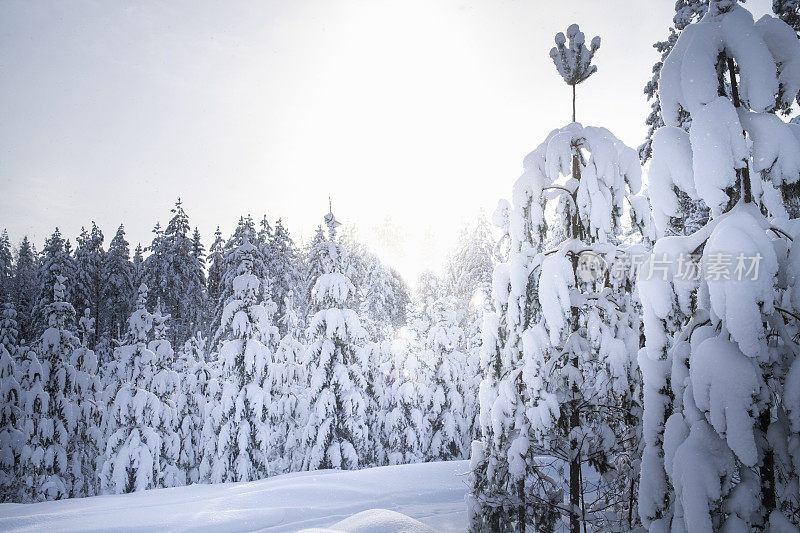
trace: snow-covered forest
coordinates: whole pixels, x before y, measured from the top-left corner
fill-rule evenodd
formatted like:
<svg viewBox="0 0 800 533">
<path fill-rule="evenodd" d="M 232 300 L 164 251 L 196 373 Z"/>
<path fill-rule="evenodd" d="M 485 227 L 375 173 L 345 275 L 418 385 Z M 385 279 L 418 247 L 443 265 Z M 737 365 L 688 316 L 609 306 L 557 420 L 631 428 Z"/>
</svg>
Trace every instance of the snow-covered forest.
<svg viewBox="0 0 800 533">
<path fill-rule="evenodd" d="M 281 222 L 243 216 L 228 239 L 217 233 L 207 253 L 179 200 L 164 228 L 156 224 L 152 243 L 131 250 L 122 225 L 106 247 L 102 231 L 94 225 L 77 237 L 75 247 L 56 230 L 38 252 L 25 237 L 13 251 L 6 233 L 1 238 L 3 311 L 2 318 L 2 500 L 25 502 L 126 492 L 202 482 L 251 481 L 286 472 L 332 468 L 348 469 L 467 457 L 476 434 L 479 375 L 480 321 L 488 304 L 493 257 L 491 229 L 482 217 L 464 231 L 448 262 L 445 277 L 427 273 L 413 295 L 399 275 L 352 237 L 342 233 L 332 212 L 324 216 L 312 242 L 299 248 Z"/>
<path fill-rule="evenodd" d="M 800 36 L 800 1 L 773 0 L 773 13 L 756 20 L 741 0 L 677 0 L 649 82 L 643 74 L 644 95 L 652 104 L 646 140 L 629 147 L 612 132 L 613 125 L 583 125 L 579 105 L 602 61 L 601 41 L 574 24 L 557 34 L 550 55 L 573 109 L 522 161 L 522 172 L 488 221 L 478 215 L 452 246 L 441 274 L 427 272 L 410 284 L 359 239 L 342 212 L 322 214 L 311 242 L 296 242 L 281 220 L 243 214 L 231 235 L 200 236 L 180 199 L 150 241 L 132 246 L 121 224 L 110 240 L 93 222 L 76 237 L 55 232 L 42 244 L 3 231 L 0 241 L 0 493 L 2 501 L 27 503 L 191 485 L 254 481 L 295 472 L 469 460 L 465 506 L 471 531 L 797 532 L 800 525 Z"/>
</svg>

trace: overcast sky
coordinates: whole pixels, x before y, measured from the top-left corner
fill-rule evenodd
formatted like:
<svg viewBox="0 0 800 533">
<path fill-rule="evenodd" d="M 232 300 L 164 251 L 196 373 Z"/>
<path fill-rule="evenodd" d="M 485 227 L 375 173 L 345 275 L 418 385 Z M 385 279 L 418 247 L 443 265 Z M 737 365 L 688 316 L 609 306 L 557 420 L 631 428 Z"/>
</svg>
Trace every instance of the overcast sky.
<svg viewBox="0 0 800 533">
<path fill-rule="evenodd" d="M 88 2 L 0 0 L 0 228 L 7 227 L 14 244 L 26 233 L 39 244 L 58 226 L 70 238 L 95 219 L 110 240 L 120 221 L 126 225 L 132 245 L 149 242 L 155 221 L 167 222 L 174 199 L 181 196 L 193 225 L 198 226 L 208 247 L 217 224 L 227 237 L 241 214 L 285 220 L 296 240 L 308 239 L 326 211 L 330 194 L 337 219 L 358 227 L 363 237 L 409 279 L 426 267 L 438 269 L 461 224 L 483 210 L 489 216 L 499 198 L 508 196 L 526 155 L 552 130 L 570 119 L 570 94 L 548 57 L 554 34 L 576 21 L 589 38 L 600 34 L 603 43 L 595 59 L 600 71 L 578 89 L 578 121 L 605 126 L 634 148 L 643 141 L 648 105 L 642 91 L 657 55 L 650 45 L 666 36 L 675 0 L 401 0 L 320 0 L 267 2 L 125 1 L 100 0 Z M 768 9 L 769 0 L 749 0 L 746 5 L 760 16 Z M 385 242 L 386 233 L 398 236 L 393 244 Z"/>
</svg>

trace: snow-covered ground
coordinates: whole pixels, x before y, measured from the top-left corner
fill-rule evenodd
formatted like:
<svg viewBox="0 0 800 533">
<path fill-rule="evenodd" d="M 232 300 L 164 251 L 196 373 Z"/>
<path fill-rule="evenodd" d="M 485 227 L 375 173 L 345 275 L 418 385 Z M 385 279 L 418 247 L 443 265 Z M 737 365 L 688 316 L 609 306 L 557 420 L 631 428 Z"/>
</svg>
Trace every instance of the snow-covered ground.
<svg viewBox="0 0 800 533">
<path fill-rule="evenodd" d="M 324 471 L 293 473 L 255 482 L 203 485 L 153 490 L 124 495 L 105 496 L 31 504 L 0 504 L 0 531 L 182 531 L 296 531 L 308 528 L 329 528 L 337 531 L 368 532 L 412 532 L 433 531 L 465 531 L 467 522 L 464 498 L 467 486 L 468 461 L 454 461 L 373 468 L 357 471 Z"/>
</svg>

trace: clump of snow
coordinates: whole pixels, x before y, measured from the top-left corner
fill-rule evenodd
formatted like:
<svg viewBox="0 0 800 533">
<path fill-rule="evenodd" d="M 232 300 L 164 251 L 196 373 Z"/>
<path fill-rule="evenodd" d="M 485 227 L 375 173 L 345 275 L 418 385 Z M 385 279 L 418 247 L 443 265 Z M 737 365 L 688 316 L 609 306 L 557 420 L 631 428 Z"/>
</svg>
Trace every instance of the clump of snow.
<svg viewBox="0 0 800 533">
<path fill-rule="evenodd" d="M 722 496 L 724 487 L 721 480 L 727 478 L 734 472 L 735 462 L 728 448 L 713 429 L 704 421 L 700 420 L 692 425 L 688 436 L 674 453 L 671 477 L 682 513 L 676 512 L 677 518 L 682 517 L 685 525 L 690 533 L 706 531 L 712 531 L 711 512 Z"/>
<path fill-rule="evenodd" d="M 769 50 L 778 66 L 778 78 L 781 90 L 782 105 L 792 105 L 795 95 L 800 91 L 800 42 L 792 28 L 782 21 L 772 15 L 765 15 L 755 24 L 756 28 Z"/>
<path fill-rule="evenodd" d="M 344 275 L 338 272 L 332 272 L 321 275 L 314 286 L 312 293 L 312 297 L 316 303 L 333 307 L 344 306 L 350 297 L 355 295 L 355 289 L 351 281 Z"/>
<path fill-rule="evenodd" d="M 742 132 L 742 127 L 735 108 L 727 97 L 718 97 L 707 104 L 695 110 L 692 116 L 692 124 L 690 130 L 691 143 L 694 153 L 700 155 L 692 159 L 696 190 L 699 196 L 713 212 L 717 212 L 729 202 L 725 190 L 736 182 L 736 170 L 745 167 L 749 151 Z"/>
<path fill-rule="evenodd" d="M 778 263 L 774 248 L 759 221 L 760 215 L 753 216 L 747 206 L 742 205 L 729 212 L 716 227 L 708 240 L 703 256 L 711 308 L 716 316 L 720 318 L 724 325 L 745 355 L 752 357 L 766 355 L 766 334 L 760 314 L 773 312 L 773 282 L 778 270 Z M 727 267 L 729 273 L 717 276 L 718 271 L 715 267 Z"/>
<path fill-rule="evenodd" d="M 670 217 L 678 216 L 680 207 L 674 190 L 675 186 L 695 200 L 698 194 L 695 188 L 692 158 L 692 147 L 688 133 L 681 128 L 666 126 L 655 131 L 652 140 L 652 147 L 653 155 L 648 174 L 650 197 L 653 208 L 653 216 L 657 231 L 663 235 Z"/>
<path fill-rule="evenodd" d="M 562 255 L 554 255 L 546 258 L 542 263 L 539 290 L 539 298 L 542 308 L 542 312 L 549 328 L 550 342 L 554 345 L 559 345 L 563 331 L 566 325 L 566 317 L 571 315 L 570 289 L 574 286 L 574 276 L 571 262 Z"/>
<path fill-rule="evenodd" d="M 745 465 L 754 466 L 757 460 L 757 453 L 754 432 L 755 419 L 757 412 L 753 399 L 761 389 L 761 383 L 751 360 L 744 355 L 733 342 L 721 337 L 712 337 L 701 343 L 690 359 L 692 389 L 696 406 L 701 410 L 706 412 L 709 422 L 720 435 L 724 435 L 730 448 Z"/>
</svg>

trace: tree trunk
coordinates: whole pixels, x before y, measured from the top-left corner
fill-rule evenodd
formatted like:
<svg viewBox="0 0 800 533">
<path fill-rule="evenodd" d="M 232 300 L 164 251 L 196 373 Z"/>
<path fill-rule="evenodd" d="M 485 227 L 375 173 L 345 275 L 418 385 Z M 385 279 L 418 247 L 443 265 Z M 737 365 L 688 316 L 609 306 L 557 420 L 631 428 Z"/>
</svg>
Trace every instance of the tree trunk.
<svg viewBox="0 0 800 533">
<path fill-rule="evenodd" d="M 569 487 L 570 495 L 570 533 L 580 533 L 580 498 L 581 494 L 580 473 L 581 462 L 577 439 L 573 437 L 570 441 Z M 580 426 L 580 418 L 577 406 L 577 399 L 580 392 L 574 383 L 572 389 L 573 397 L 569 422 L 569 431 Z M 577 209 L 577 203 L 574 203 L 575 209 L 571 226 L 572 238 L 580 238 L 581 229 L 579 215 Z M 572 307 L 572 325 L 571 329 L 574 334 L 579 328 L 579 307 Z M 575 179 L 580 179 L 580 168 L 577 152 L 572 158 L 572 174 Z M 577 272 L 579 256 L 572 255 L 572 265 L 577 284 Z M 579 364 L 577 355 L 573 355 L 570 364 L 577 369 Z M 573 122 L 574 118 L 575 87 L 573 84 Z"/>
<path fill-rule="evenodd" d="M 760 470 L 761 500 L 765 516 L 768 516 L 776 507 L 775 476 L 775 468 L 774 453 L 766 440 L 769 427 L 771 422 L 769 409 L 765 409 L 759 416 L 759 426 L 765 440 L 765 446 L 763 463 Z"/>
<path fill-rule="evenodd" d="M 517 486 L 518 498 L 520 499 L 520 503 L 517 510 L 517 530 L 522 533 L 526 532 L 526 509 L 524 504 L 525 498 L 524 481 L 520 481 Z"/>
<path fill-rule="evenodd" d="M 569 488 L 570 508 L 570 533 L 580 533 L 580 517 L 579 513 L 580 507 L 580 468 L 581 464 L 580 457 L 580 451 L 578 448 L 578 442 L 575 437 L 570 440 Z M 576 401 L 573 400 L 572 411 L 570 415 L 570 430 L 579 426 L 580 422 L 578 411 L 575 405 Z M 573 363 L 577 368 L 577 358 L 573 358 Z M 572 392 L 576 392 L 574 386 Z"/>
<path fill-rule="evenodd" d="M 576 86 L 574 83 L 572 86 L 572 122 L 576 122 Z"/>
<path fill-rule="evenodd" d="M 745 167 L 737 171 L 737 173 L 740 177 L 744 200 L 747 204 L 752 202 L 751 180 L 750 179 L 749 168 L 745 160 Z M 727 63 L 731 84 L 733 103 L 737 109 L 741 107 L 741 103 L 739 95 L 737 79 L 735 73 L 735 66 L 734 61 L 731 57 L 727 58 Z"/>
<path fill-rule="evenodd" d="M 579 513 L 581 492 L 580 472 L 581 463 L 579 445 L 577 438 L 573 437 L 570 441 L 569 485 L 570 511 L 570 533 L 580 533 L 580 517 Z M 572 389 L 572 402 L 569 423 L 569 432 L 580 426 L 580 418 L 577 404 L 579 393 L 578 387 L 573 382 Z M 573 334 L 579 329 L 579 307 L 572 307 L 572 329 Z M 573 272 L 577 275 L 579 256 L 573 254 L 572 259 Z M 572 356 L 570 363 L 577 370 L 579 363 L 577 355 Z"/>
</svg>

